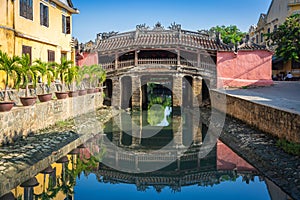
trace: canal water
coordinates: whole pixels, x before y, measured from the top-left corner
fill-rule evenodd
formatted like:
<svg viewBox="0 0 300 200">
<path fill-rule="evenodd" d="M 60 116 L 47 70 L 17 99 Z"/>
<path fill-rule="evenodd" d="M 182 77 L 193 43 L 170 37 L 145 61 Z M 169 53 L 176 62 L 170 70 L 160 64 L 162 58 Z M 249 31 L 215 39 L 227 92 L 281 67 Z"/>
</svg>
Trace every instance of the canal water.
<svg viewBox="0 0 300 200">
<path fill-rule="evenodd" d="M 26 200 L 41 199 L 124 199 L 236 199 L 290 199 L 283 191 L 266 178 L 256 169 L 221 141 L 216 138 L 213 145 L 207 146 L 203 145 L 209 128 L 190 110 L 178 113 L 174 112 L 168 104 L 159 104 L 155 102 L 149 105 L 148 110 L 141 112 L 123 112 L 115 116 L 105 124 L 103 134 L 95 135 L 85 143 L 77 147 L 48 166 L 33 177 L 28 177 L 27 181 L 10 190 L 10 192 L 0 199 L 22 199 Z"/>
</svg>

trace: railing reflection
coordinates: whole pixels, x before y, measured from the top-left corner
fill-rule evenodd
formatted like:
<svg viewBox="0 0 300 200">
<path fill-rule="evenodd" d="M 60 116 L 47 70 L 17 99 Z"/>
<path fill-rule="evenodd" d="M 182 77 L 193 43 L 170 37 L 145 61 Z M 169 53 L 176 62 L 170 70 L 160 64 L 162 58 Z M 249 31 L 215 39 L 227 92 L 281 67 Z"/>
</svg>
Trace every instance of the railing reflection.
<svg viewBox="0 0 300 200">
<path fill-rule="evenodd" d="M 290 5 L 300 4 L 300 0 L 289 0 L 288 3 Z"/>
</svg>

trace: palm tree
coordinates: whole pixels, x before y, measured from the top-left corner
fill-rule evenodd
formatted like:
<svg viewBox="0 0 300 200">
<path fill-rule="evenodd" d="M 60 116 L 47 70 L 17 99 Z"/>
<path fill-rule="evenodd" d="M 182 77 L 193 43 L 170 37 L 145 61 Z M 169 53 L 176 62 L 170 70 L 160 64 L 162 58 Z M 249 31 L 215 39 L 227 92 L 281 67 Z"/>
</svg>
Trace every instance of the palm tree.
<svg viewBox="0 0 300 200">
<path fill-rule="evenodd" d="M 50 87 L 52 79 L 53 79 L 55 75 L 55 71 L 51 64 L 51 63 L 44 62 L 39 59 L 34 61 L 35 65 L 40 73 L 42 78 L 42 88 L 43 94 L 46 94 L 46 86 L 45 82 L 47 82 L 47 86 Z"/>
<path fill-rule="evenodd" d="M 62 58 L 61 63 L 61 64 L 54 63 L 54 64 L 56 68 L 55 67 L 56 74 L 56 78 L 60 80 L 61 82 L 61 87 L 62 85 L 61 91 L 65 91 L 65 82 L 67 77 L 67 73 L 68 69 L 72 67 L 73 62 L 69 60 L 65 59 L 67 58 Z"/>
<path fill-rule="evenodd" d="M 92 70 L 92 82 L 95 82 L 95 86 L 97 87 L 101 86 L 98 84 L 102 84 L 106 79 L 106 73 L 104 69 L 99 65 L 95 65 L 90 68 L 92 68 L 91 72 Z"/>
<path fill-rule="evenodd" d="M 85 65 L 81 67 L 80 66 L 78 73 L 78 75 L 77 84 L 81 86 L 80 87 L 81 89 L 85 89 L 86 88 L 84 80 L 86 75 L 87 75 L 88 68 L 89 67 Z"/>
<path fill-rule="evenodd" d="M 75 82 L 78 78 L 78 74 L 79 68 L 78 66 L 71 66 L 71 67 L 67 69 L 66 76 L 66 83 L 67 83 L 69 88 L 71 91 L 75 91 Z"/>
<path fill-rule="evenodd" d="M 17 63 L 20 65 L 21 69 L 21 77 L 23 85 L 24 87 L 25 85 L 25 97 L 28 97 L 29 95 L 29 84 L 31 81 L 35 89 L 37 84 L 39 71 L 40 71 L 39 66 L 33 65 L 31 65 L 31 62 L 30 57 L 28 54 L 24 55 L 26 54 L 22 55 L 21 59 L 19 59 Z"/>
<path fill-rule="evenodd" d="M 17 86 L 19 85 L 21 81 L 21 77 L 20 68 L 18 64 L 18 62 L 20 59 L 20 57 L 16 56 L 10 57 L 5 53 L 1 51 L 0 52 L 0 71 L 4 71 L 6 73 L 5 80 L 4 85 L 5 83 L 4 94 L 4 101 L 8 101 L 8 97 L 7 92 L 9 82 L 9 78 L 12 78 L 14 81 L 15 86 Z"/>
</svg>

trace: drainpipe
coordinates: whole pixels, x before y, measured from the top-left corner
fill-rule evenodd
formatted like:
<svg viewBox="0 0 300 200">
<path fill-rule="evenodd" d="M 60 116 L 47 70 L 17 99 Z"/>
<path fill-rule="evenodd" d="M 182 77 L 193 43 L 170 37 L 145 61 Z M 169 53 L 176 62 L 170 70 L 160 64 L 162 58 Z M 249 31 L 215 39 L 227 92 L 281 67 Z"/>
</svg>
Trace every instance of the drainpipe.
<svg viewBox="0 0 300 200">
<path fill-rule="evenodd" d="M 15 22 L 15 0 L 11 0 L 13 5 L 13 26 L 12 27 L 14 31 L 14 38 L 13 36 L 14 44 L 13 51 L 13 55 L 16 55 L 16 37 Z"/>
</svg>

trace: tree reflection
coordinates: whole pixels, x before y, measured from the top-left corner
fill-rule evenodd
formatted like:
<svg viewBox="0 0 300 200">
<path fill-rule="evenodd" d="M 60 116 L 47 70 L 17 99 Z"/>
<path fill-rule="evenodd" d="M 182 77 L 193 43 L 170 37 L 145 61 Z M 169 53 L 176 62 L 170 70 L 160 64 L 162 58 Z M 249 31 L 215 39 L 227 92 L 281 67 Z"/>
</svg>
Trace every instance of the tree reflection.
<svg viewBox="0 0 300 200">
<path fill-rule="evenodd" d="M 153 83 L 148 83 L 147 87 L 148 99 L 148 108 L 147 115 L 148 113 L 147 119 L 148 123 L 153 126 L 168 126 L 170 122 L 170 118 L 172 103 L 172 97 L 169 93 L 168 89 L 160 85 Z"/>
</svg>

